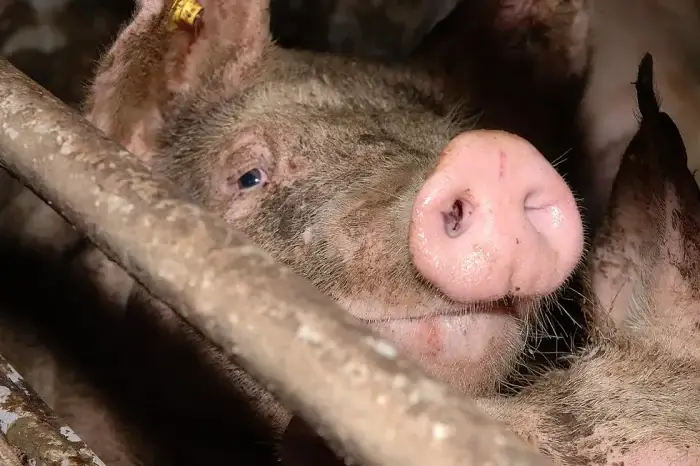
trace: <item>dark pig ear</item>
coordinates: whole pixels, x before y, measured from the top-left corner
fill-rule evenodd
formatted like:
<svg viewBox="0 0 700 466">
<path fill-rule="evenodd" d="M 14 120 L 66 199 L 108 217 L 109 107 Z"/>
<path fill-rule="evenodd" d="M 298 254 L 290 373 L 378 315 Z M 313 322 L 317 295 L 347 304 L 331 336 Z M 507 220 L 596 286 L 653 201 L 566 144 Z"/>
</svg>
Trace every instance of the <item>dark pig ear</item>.
<svg viewBox="0 0 700 466">
<path fill-rule="evenodd" d="M 696 334 L 696 326 L 700 326 L 700 192 L 687 166 L 686 150 L 678 129 L 669 115 L 660 111 L 654 90 L 652 57 L 648 54 L 641 60 L 636 86 L 638 103 L 641 120 L 639 129 L 624 155 L 614 184 L 606 220 L 594 242 L 589 267 L 593 298 L 597 305 L 591 307 L 591 318 L 600 325 L 612 324 L 615 328 L 665 335 L 680 334 L 686 337 Z"/>
<path fill-rule="evenodd" d="M 153 145 L 151 140 L 162 119 L 161 110 L 174 95 L 197 89 L 200 81 L 210 78 L 214 72 L 224 73 L 229 87 L 242 86 L 245 74 L 259 59 L 264 49 L 269 43 L 268 0 L 139 0 L 132 20 L 121 32 L 100 63 L 86 103 L 85 114 L 93 124 L 131 151 L 147 160 Z"/>
</svg>

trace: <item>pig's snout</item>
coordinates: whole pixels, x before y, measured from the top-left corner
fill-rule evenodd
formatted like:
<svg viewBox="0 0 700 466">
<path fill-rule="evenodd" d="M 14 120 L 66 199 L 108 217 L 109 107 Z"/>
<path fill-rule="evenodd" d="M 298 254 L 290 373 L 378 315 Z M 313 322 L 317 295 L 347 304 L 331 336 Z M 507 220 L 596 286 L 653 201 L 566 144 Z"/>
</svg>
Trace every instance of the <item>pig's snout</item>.
<svg viewBox="0 0 700 466">
<path fill-rule="evenodd" d="M 441 161 L 422 187 L 413 206 L 410 234 L 410 245 L 413 261 L 420 273 L 452 299 L 461 302 L 496 300 L 508 295 L 531 296 L 551 293 L 564 283 L 579 261 L 583 251 L 583 225 L 573 194 L 564 180 L 536 148 L 520 137 L 500 131 L 472 131 L 460 135 L 451 141 L 445 149 Z"/>
</svg>

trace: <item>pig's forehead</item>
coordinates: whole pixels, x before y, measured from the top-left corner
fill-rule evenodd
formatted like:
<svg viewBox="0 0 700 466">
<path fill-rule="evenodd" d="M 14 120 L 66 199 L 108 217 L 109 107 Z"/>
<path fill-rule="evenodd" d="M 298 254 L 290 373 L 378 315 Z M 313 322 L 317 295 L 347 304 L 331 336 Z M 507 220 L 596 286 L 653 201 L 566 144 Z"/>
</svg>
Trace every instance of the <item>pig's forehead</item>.
<svg viewBox="0 0 700 466">
<path fill-rule="evenodd" d="M 278 87 L 271 83 L 265 83 L 224 99 L 209 99 L 209 103 L 195 102 L 184 103 L 172 116 L 168 124 L 174 134 L 186 135 L 186 140 L 177 143 L 210 146 L 214 139 L 225 145 L 234 144 L 241 135 L 251 130 L 279 143 L 290 144 L 301 143 L 313 146 L 346 145 L 360 142 L 365 146 L 373 144 L 379 149 L 387 152 L 411 150 L 436 155 L 460 130 L 460 125 L 447 117 L 437 115 L 418 107 L 392 107 L 377 105 L 361 105 L 356 102 L 349 102 L 339 93 L 325 92 L 313 92 L 316 83 L 294 89 L 289 86 Z M 202 128 L 198 133 L 199 137 L 193 137 L 189 128 L 192 122 L 202 122 Z M 305 93 L 310 95 L 310 99 L 305 99 Z"/>
<path fill-rule="evenodd" d="M 441 84 L 417 68 L 397 65 L 388 66 L 380 63 L 356 59 L 335 54 L 325 54 L 305 51 L 276 48 L 267 53 L 261 64 L 258 77 L 260 81 L 273 83 L 274 87 L 281 88 L 286 84 L 292 89 L 300 90 L 304 100 L 320 96 L 318 92 L 328 92 L 339 95 L 345 100 L 365 105 L 369 103 L 376 105 L 381 104 L 389 108 L 399 105 L 421 106 L 439 114 L 444 113 L 451 104 L 444 96 Z M 304 87 L 310 92 L 303 92 Z"/>
<path fill-rule="evenodd" d="M 234 117 L 229 108 L 220 107 L 216 112 L 218 122 L 213 125 L 209 134 L 225 145 L 235 145 L 252 131 L 259 137 L 279 149 L 287 148 L 297 150 L 302 147 L 312 150 L 332 151 L 349 154 L 360 150 L 368 157 L 384 154 L 409 154 L 421 158 L 438 155 L 458 131 L 447 122 L 426 117 L 420 113 L 365 109 L 333 108 L 329 107 L 319 108 L 303 105 L 290 104 L 286 105 L 278 104 L 271 109 L 262 110 L 254 104 L 249 107 L 238 108 Z M 326 153 L 326 157 L 331 157 L 331 153 Z"/>
<path fill-rule="evenodd" d="M 428 76 L 408 68 L 389 67 L 376 63 L 357 61 L 341 56 L 280 49 L 273 49 L 267 54 L 257 70 L 247 82 L 235 82 L 235 73 L 218 73 L 218 80 L 209 81 L 210 85 L 205 91 L 212 102 L 224 100 L 234 104 L 234 110 L 252 118 L 266 114 L 283 114 L 288 117 L 316 117 L 327 116 L 331 123 L 333 116 L 353 114 L 382 114 L 382 120 L 399 122 L 402 116 L 409 116 L 421 126 L 428 126 L 431 132 L 450 126 L 449 117 L 458 113 L 454 111 L 455 102 L 445 98 L 440 85 Z"/>
</svg>

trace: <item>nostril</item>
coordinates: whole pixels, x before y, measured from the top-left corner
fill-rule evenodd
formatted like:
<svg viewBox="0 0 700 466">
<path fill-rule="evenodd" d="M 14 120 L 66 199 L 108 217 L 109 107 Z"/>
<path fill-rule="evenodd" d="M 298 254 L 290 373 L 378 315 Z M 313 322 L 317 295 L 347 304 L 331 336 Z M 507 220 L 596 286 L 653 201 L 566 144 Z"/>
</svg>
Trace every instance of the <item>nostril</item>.
<svg viewBox="0 0 700 466">
<path fill-rule="evenodd" d="M 553 228 L 557 228 L 562 221 L 560 208 L 559 210 L 556 200 L 552 199 L 551 193 L 535 191 L 526 195 L 524 206 L 525 214 L 527 219 L 537 232 L 541 234 L 545 234 Z"/>
<path fill-rule="evenodd" d="M 469 222 L 472 212 L 472 205 L 460 199 L 456 199 L 453 203 L 450 210 L 442 213 L 446 233 L 450 238 L 454 238 L 458 236 L 469 227 Z"/>
<path fill-rule="evenodd" d="M 528 193 L 525 197 L 524 202 L 525 211 L 545 209 L 551 205 L 552 201 L 549 196 L 539 190 L 535 190 Z"/>
</svg>

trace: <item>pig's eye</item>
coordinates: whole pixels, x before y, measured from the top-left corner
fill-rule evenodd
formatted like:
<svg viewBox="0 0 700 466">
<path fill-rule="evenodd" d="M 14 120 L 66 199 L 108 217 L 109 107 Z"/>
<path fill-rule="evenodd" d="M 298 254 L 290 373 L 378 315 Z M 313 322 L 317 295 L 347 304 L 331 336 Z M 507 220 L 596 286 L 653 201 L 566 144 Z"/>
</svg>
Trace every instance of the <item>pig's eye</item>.
<svg viewBox="0 0 700 466">
<path fill-rule="evenodd" d="M 248 190 L 257 186 L 259 186 L 265 183 L 266 179 L 264 172 L 259 169 L 255 168 L 246 172 L 238 178 L 237 183 L 239 189 L 244 190 Z"/>
</svg>

